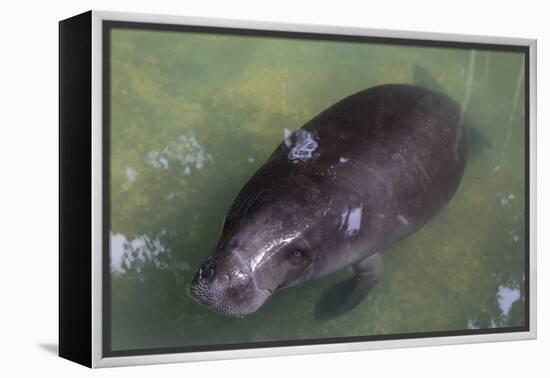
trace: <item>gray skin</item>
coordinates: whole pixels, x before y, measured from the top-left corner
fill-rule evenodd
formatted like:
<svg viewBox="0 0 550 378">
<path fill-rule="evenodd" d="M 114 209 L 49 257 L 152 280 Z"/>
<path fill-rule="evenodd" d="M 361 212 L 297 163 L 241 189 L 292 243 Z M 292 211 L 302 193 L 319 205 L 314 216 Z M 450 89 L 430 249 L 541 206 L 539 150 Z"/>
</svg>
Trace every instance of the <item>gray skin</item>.
<svg viewBox="0 0 550 378">
<path fill-rule="evenodd" d="M 278 289 L 295 285 L 351 266 L 356 274 L 324 294 L 314 310 L 318 318 L 331 318 L 353 309 L 380 279 L 383 266 L 379 251 L 421 228 L 445 206 L 458 188 L 466 163 L 466 140 L 461 109 L 456 103 L 443 94 L 412 85 L 389 84 L 375 87 L 353 94 L 325 110 L 284 140 L 265 163 L 248 181 L 237 196 L 229 210 L 218 242 L 213 252 L 199 268 L 190 286 L 190 293 L 194 299 L 212 309 L 231 316 L 243 316 L 255 312 Z"/>
</svg>

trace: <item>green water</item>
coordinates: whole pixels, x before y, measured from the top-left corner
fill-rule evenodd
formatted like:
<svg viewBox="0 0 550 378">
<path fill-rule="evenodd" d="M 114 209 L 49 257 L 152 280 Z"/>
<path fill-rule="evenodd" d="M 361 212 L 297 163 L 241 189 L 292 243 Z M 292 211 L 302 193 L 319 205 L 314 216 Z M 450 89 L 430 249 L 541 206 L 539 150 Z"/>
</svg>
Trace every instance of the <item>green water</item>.
<svg viewBox="0 0 550 378">
<path fill-rule="evenodd" d="M 523 55 L 519 53 L 384 45 L 115 29 L 111 37 L 111 280 L 112 350 L 120 350 L 280 340 L 521 326 L 525 324 L 524 265 L 524 108 Z M 225 214 L 236 193 L 283 139 L 286 130 L 294 130 L 333 103 L 364 88 L 386 83 L 412 83 L 412 65 L 418 64 L 432 75 L 452 98 L 463 105 L 478 129 L 493 144 L 470 158 L 459 190 L 445 210 L 419 232 L 383 251 L 386 272 L 382 281 L 356 309 L 329 322 L 314 321 L 313 308 L 321 293 L 350 274 L 348 270 L 275 293 L 257 313 L 242 319 L 226 318 L 194 303 L 185 292 L 196 268 L 214 246 Z"/>
</svg>

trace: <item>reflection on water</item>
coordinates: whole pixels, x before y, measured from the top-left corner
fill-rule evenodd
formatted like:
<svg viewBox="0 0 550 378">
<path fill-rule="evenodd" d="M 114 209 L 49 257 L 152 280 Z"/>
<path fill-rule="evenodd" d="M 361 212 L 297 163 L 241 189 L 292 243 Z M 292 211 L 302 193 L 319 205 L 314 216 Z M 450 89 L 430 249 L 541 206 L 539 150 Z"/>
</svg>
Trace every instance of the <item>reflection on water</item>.
<svg viewBox="0 0 550 378">
<path fill-rule="evenodd" d="M 513 53 L 389 46 L 176 33 L 114 30 L 112 39 L 111 207 L 112 346 L 114 350 L 295 339 L 517 326 L 525 324 L 524 175 L 523 126 L 524 109 L 523 56 Z M 292 160 L 315 159 L 319 142 L 311 132 L 291 133 L 328 106 L 357 91 L 383 83 L 411 83 L 415 65 L 433 76 L 442 89 L 465 108 L 465 121 L 474 120 L 476 131 L 469 143 L 474 146 L 483 135 L 485 148 L 471 154 L 460 188 L 448 207 L 422 230 L 383 251 L 386 275 L 365 301 L 354 310 L 326 323 L 313 320 L 313 306 L 323 291 L 350 275 L 348 270 L 276 293 L 256 314 L 242 319 L 226 318 L 196 304 L 185 292 L 195 270 L 215 245 L 223 219 L 235 195 L 282 140 Z M 361 226 L 363 208 L 354 206 L 342 214 L 341 230 L 351 237 Z M 344 155 L 335 164 L 348 164 L 349 158 Z M 409 220 L 401 215 L 397 220 L 403 224 Z"/>
<path fill-rule="evenodd" d="M 166 269 L 167 263 L 160 258 L 161 254 L 167 252 L 166 248 L 162 245 L 158 237 L 152 238 L 147 235 L 140 235 L 131 240 L 127 240 L 124 235 L 111 233 L 110 239 L 111 267 L 112 272 L 123 273 L 132 269 L 139 272 L 141 270 L 140 266 L 150 261 L 157 269 Z"/>
<path fill-rule="evenodd" d="M 211 162 L 212 158 L 197 141 L 195 137 L 183 134 L 178 137 L 178 142 L 169 142 L 161 152 L 153 150 L 148 153 L 148 162 L 152 167 L 167 170 L 171 164 L 176 164 L 183 175 L 190 175 L 192 169 L 202 169 L 207 162 Z"/>
<path fill-rule="evenodd" d="M 504 316 L 508 315 L 513 303 L 520 299 L 520 293 L 519 289 L 515 288 L 511 288 L 503 286 L 499 286 L 498 294 L 498 298 L 499 306 Z"/>
</svg>

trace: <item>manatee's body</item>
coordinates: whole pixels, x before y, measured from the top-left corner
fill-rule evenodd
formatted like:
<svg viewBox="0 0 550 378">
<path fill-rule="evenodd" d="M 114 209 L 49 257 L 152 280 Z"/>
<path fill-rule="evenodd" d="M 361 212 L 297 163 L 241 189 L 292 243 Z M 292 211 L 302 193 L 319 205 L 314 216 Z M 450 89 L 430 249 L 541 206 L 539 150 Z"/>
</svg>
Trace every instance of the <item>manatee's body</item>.
<svg viewBox="0 0 550 378">
<path fill-rule="evenodd" d="M 352 308 L 366 295 L 380 276 L 382 264 L 378 251 L 421 228 L 444 207 L 456 191 L 466 164 L 466 141 L 461 110 L 457 104 L 442 94 L 411 85 L 383 85 L 359 92 L 342 100 L 321 113 L 284 140 L 265 163 L 249 180 L 238 195 L 228 212 L 218 245 L 198 271 L 191 286 L 191 293 L 198 301 L 226 314 L 239 316 L 256 311 L 276 289 L 289 286 L 351 266 L 355 268 L 356 276 L 338 286 L 319 303 L 317 311 L 336 315 Z"/>
</svg>

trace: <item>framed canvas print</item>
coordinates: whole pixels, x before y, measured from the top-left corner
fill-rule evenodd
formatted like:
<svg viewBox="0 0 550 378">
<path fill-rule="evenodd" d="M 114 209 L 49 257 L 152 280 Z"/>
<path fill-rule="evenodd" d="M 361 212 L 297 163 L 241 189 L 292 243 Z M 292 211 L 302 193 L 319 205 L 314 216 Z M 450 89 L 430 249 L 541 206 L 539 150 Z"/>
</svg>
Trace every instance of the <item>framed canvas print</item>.
<svg viewBox="0 0 550 378">
<path fill-rule="evenodd" d="M 399 347 L 527 339 L 536 337 L 535 188 L 536 40 L 165 16 L 91 11 L 60 22 L 60 335 L 60 356 L 94 367 Z"/>
</svg>

